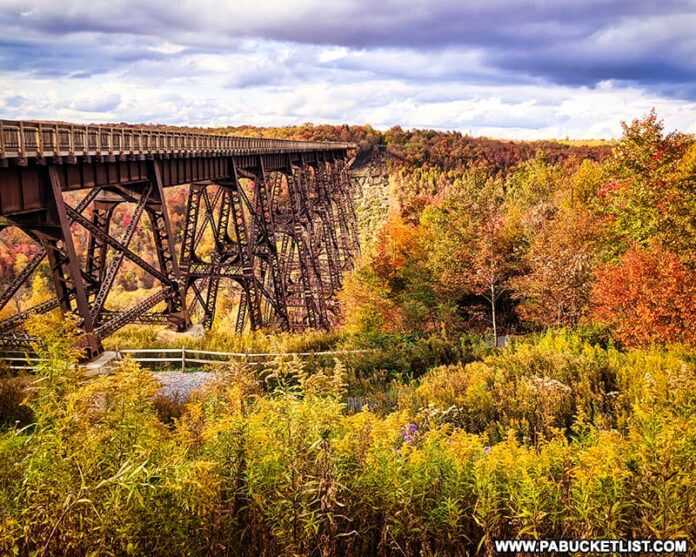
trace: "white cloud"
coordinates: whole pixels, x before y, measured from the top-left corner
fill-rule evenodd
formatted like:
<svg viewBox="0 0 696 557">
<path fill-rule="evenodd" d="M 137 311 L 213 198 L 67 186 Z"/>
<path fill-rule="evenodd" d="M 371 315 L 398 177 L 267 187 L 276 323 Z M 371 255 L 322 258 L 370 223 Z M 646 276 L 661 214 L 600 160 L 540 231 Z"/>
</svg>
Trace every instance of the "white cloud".
<svg viewBox="0 0 696 557">
<path fill-rule="evenodd" d="M 573 137 L 612 137 L 620 133 L 620 120 L 641 116 L 655 106 L 668 127 L 696 132 L 693 80 L 683 80 L 696 59 L 696 43 L 691 31 L 694 15 L 678 0 L 665 0 L 659 9 L 649 2 L 638 0 L 571 2 L 495 0 L 465 3 L 443 0 L 332 1 L 312 0 L 215 2 L 211 0 L 150 1 L 118 0 L 67 1 L 43 0 L 0 0 L 0 106 L 4 117 L 207 125 L 244 124 L 281 125 L 307 122 L 370 123 L 377 126 L 434 127 L 508 138 Z"/>
<path fill-rule="evenodd" d="M 7 117 L 75 120 L 85 122 L 119 121 L 218 126 L 231 124 L 284 125 L 313 121 L 319 123 L 371 123 L 381 128 L 393 126 L 456 129 L 474 134 L 508 138 L 542 138 L 561 137 L 596 138 L 617 136 L 620 132 L 620 121 L 641 116 L 655 106 L 669 128 L 679 128 L 696 133 L 696 107 L 693 103 L 651 95 L 639 89 L 618 88 L 606 83 L 600 88 L 548 87 L 537 85 L 511 86 L 438 83 L 415 85 L 398 79 L 341 82 L 316 80 L 287 87 L 247 87 L 243 89 L 231 89 L 226 86 L 227 75 L 223 73 L 205 76 L 204 83 L 191 87 L 173 82 L 164 89 L 153 84 L 122 82 L 114 75 L 95 77 L 90 81 L 99 82 L 88 90 L 74 89 L 74 80 L 0 79 L 0 106 Z M 109 95 L 107 91 L 118 91 L 118 95 Z"/>
</svg>

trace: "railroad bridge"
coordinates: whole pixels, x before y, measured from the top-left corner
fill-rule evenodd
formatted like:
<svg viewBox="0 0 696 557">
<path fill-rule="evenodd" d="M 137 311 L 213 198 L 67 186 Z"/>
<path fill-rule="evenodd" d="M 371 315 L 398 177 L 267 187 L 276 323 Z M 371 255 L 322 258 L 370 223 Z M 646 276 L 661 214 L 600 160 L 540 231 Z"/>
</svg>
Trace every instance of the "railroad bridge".
<svg viewBox="0 0 696 557">
<path fill-rule="evenodd" d="M 0 285 L 0 311 L 21 289 L 45 260 L 48 264 L 56 297 L 0 320 L 0 347 L 17 347 L 32 341 L 21 329 L 28 316 L 56 310 L 77 315 L 87 358 L 101 353 L 103 339 L 129 323 L 166 323 L 181 332 L 197 322 L 208 328 L 213 324 L 221 282 L 228 285 L 236 306 L 235 329 L 268 327 L 293 331 L 309 328 L 330 328 L 339 314 L 335 298 L 344 272 L 352 268 L 359 244 L 353 200 L 355 184 L 348 171 L 355 151 L 354 144 L 254 138 L 194 133 L 179 129 L 91 126 L 44 122 L 0 121 L 0 228 L 17 226 L 36 247 L 35 254 L 9 285 Z M 154 286 L 147 295 L 126 309 L 110 307 L 109 300 L 126 259 L 150 278 Z M 173 230 L 167 187 L 188 187 L 185 216 L 180 230 Z M 133 246 L 134 236 L 149 234 L 148 253 L 138 253 Z"/>
</svg>

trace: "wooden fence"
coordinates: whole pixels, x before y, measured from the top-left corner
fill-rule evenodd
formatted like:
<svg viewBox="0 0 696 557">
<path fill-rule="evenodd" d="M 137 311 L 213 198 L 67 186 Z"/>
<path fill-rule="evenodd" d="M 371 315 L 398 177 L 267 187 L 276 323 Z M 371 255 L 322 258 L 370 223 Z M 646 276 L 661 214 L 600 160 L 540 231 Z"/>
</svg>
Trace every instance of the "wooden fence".
<svg viewBox="0 0 696 557">
<path fill-rule="evenodd" d="M 252 366 L 257 366 L 270 363 L 276 358 L 295 357 L 306 359 L 337 357 L 354 354 L 370 352 L 373 350 L 320 351 L 287 353 L 280 352 L 272 353 L 252 353 L 211 351 L 186 348 L 167 348 L 165 349 L 125 349 L 116 351 L 116 359 L 121 360 L 126 357 L 145 365 L 159 368 L 166 367 L 175 367 L 183 371 L 190 369 L 200 369 L 201 367 L 225 365 L 236 362 Z"/>
<path fill-rule="evenodd" d="M 5 350 L 0 353 L 0 366 L 1 368 L 3 363 L 13 370 L 22 371 L 31 370 L 35 368 L 38 363 L 46 360 L 39 358 L 32 350 L 25 350 L 15 349 L 13 350 Z"/>
<path fill-rule="evenodd" d="M 286 353 L 281 352 L 271 353 L 253 353 L 210 351 L 188 348 L 153 348 L 149 349 L 125 349 L 115 350 L 112 363 L 120 362 L 126 357 L 147 367 L 182 371 L 207 369 L 236 362 L 251 366 L 257 366 L 271 363 L 273 359 L 280 357 L 285 358 L 297 357 L 307 360 L 337 357 L 362 353 L 374 352 L 374 350 L 351 350 L 321 351 Z M 0 353 L 0 361 L 6 362 L 12 369 L 20 371 L 33 370 L 38 363 L 46 360 L 38 358 L 34 353 L 18 351 Z"/>
</svg>

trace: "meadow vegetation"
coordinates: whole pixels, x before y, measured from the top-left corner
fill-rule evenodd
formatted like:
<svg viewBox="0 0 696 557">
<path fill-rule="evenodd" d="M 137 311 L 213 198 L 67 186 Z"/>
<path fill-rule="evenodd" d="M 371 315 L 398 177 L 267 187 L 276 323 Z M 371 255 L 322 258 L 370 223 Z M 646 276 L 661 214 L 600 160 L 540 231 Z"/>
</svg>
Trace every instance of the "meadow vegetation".
<svg viewBox="0 0 696 557">
<path fill-rule="evenodd" d="M 237 367 L 218 372 L 216 379 L 186 403 L 177 418 L 163 423 L 155 406 L 156 378 L 127 360 L 114 374 L 84 381 L 70 356 L 70 335 L 52 328 L 39 348 L 48 361 L 39 368 L 27 404 L 34 416 L 29 425 L 6 428 L 0 436 L 0 550 L 1 554 L 94 555 L 442 555 L 492 554 L 492 539 L 513 537 L 694 538 L 696 509 L 696 354 L 683 346 L 624 351 L 591 343 L 573 332 L 563 331 L 526 339 L 470 362 L 436 367 L 415 380 L 389 382 L 397 401 L 390 407 L 349 411 L 344 401 L 357 373 L 340 362 L 308 372 L 299 360 L 279 360 L 260 373 Z"/>
</svg>

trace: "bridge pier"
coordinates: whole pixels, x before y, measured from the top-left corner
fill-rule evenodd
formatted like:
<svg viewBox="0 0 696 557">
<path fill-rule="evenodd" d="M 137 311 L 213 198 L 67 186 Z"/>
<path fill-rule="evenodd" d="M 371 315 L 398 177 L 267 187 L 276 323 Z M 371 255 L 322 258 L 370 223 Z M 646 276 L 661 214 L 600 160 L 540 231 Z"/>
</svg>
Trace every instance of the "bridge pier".
<svg viewBox="0 0 696 557">
<path fill-rule="evenodd" d="M 0 322 L 0 333 L 9 332 L 19 327 L 32 314 L 40 314 L 59 308 L 63 314 L 72 313 L 78 317 L 86 359 L 90 359 L 102 352 L 101 340 L 128 322 L 136 322 L 141 318 L 168 321 L 178 330 L 185 330 L 191 324 L 179 286 L 180 278 L 177 263 L 173 256 L 175 250 L 161 184 L 158 180 L 158 162 L 152 160 L 152 180 L 118 187 L 93 187 L 74 208 L 65 200 L 57 168 L 53 166 L 44 167 L 41 176 L 43 207 L 42 211 L 6 216 L 9 221 L 41 244 L 42 248 L 10 285 L 2 296 L 3 305 L 25 284 L 44 258 L 48 259 L 50 274 L 56 295 L 54 299 L 29 309 Z M 163 289 L 123 313 L 110 311 L 104 307 L 123 262 L 126 257 L 160 280 Z M 155 250 L 159 265 L 153 267 L 130 249 L 130 244 L 145 211 L 149 215 L 153 230 Z M 130 222 L 119 239 L 109 233 L 115 209 L 128 204 L 136 206 L 129 214 Z M 88 234 L 86 268 L 82 267 L 73 231 L 76 226 L 81 226 Z M 168 308 L 160 314 L 145 315 L 146 311 L 164 300 Z M 89 208 L 92 214 L 90 219 L 83 215 Z"/>
<path fill-rule="evenodd" d="M 328 161 L 316 161 L 312 164 L 288 159 L 287 164 L 268 173 L 260 156 L 257 164 L 240 170 L 232 160 L 229 178 L 199 182 L 191 185 L 188 198 L 180 264 L 186 279 L 185 292 L 192 314 L 199 314 L 199 320 L 208 329 L 214 323 L 220 281 L 228 280 L 236 284 L 239 298 L 235 328 L 237 332 L 264 327 L 292 330 L 319 327 L 328 329 L 337 316 L 336 306 L 330 308 L 334 318 L 329 317 L 327 308 L 340 285 L 340 273 L 352 267 L 352 247 L 347 240 L 339 244 L 336 235 L 337 227 L 348 234 L 348 224 L 335 218 L 331 206 L 339 206 L 344 219 L 353 202 L 343 189 L 347 181 L 344 168 L 330 167 Z M 208 252 L 201 248 L 208 245 Z"/>
</svg>

